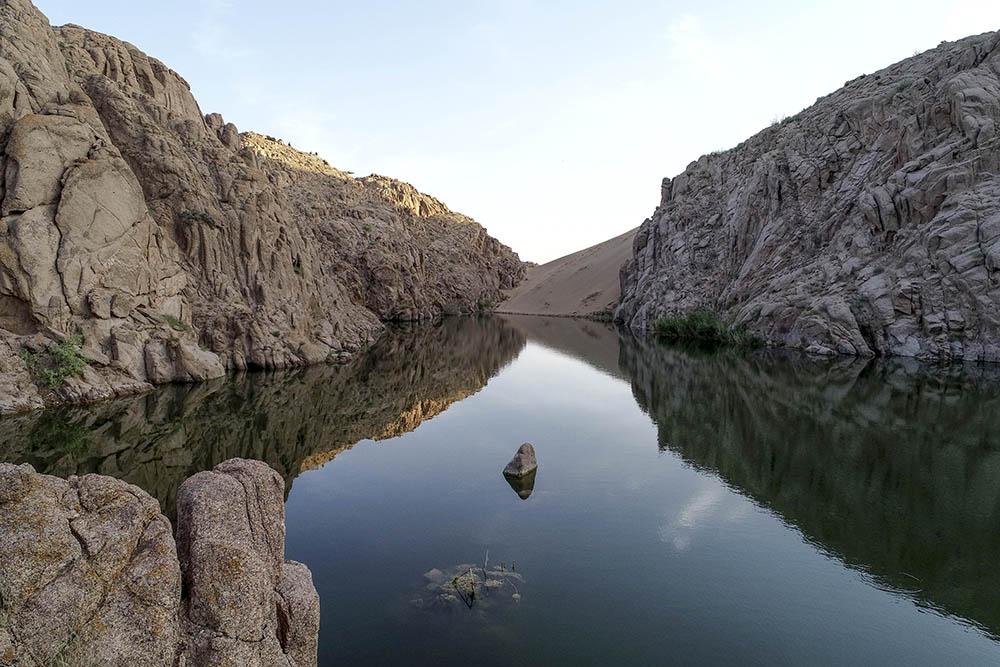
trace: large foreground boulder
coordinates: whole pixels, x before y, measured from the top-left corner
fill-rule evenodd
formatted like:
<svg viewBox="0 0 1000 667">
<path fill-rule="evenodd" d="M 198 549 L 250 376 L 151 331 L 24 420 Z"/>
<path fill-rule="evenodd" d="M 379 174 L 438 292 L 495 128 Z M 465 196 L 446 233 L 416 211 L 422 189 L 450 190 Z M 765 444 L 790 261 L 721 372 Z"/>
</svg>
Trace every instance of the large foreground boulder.
<svg viewBox="0 0 1000 667">
<path fill-rule="evenodd" d="M 297 667 L 316 664 L 319 600 L 306 566 L 284 560 L 283 480 L 262 462 L 232 459 L 183 483 L 178 500 L 179 553 L 168 521 L 161 513 L 157 502 L 141 489 L 111 477 L 92 475 L 62 479 L 36 473 L 30 465 L 0 464 L 0 635 L 0 665 L 27 667 L 61 664 L 160 667 L 183 665 L 245 665 Z"/>
</svg>

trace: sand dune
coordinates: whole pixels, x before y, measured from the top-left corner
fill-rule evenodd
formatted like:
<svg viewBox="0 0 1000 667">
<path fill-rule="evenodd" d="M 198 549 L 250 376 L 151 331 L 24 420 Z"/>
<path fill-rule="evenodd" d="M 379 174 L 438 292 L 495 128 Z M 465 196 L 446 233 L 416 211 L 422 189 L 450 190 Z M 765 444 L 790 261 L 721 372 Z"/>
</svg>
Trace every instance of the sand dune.
<svg viewBox="0 0 1000 667">
<path fill-rule="evenodd" d="M 591 316 L 611 311 L 618 302 L 620 294 L 619 271 L 632 252 L 632 241 L 637 229 L 632 229 L 624 234 L 542 265 L 530 269 L 525 279 L 514 289 L 507 292 L 509 298 L 497 307 L 496 312 L 518 314 L 578 316 Z"/>
</svg>

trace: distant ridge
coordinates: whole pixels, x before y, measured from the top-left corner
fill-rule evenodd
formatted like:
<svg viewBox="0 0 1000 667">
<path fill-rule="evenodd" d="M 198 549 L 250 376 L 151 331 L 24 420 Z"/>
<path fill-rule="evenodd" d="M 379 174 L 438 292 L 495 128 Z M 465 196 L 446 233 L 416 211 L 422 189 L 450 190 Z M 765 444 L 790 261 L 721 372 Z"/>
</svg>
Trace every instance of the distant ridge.
<svg viewBox="0 0 1000 667">
<path fill-rule="evenodd" d="M 507 293 L 507 299 L 497 307 L 497 312 L 513 314 L 548 315 L 587 317 L 609 317 L 620 299 L 620 270 L 632 253 L 632 241 L 637 230 L 633 229 L 611 239 L 544 264 L 530 268 L 525 280 Z"/>
</svg>

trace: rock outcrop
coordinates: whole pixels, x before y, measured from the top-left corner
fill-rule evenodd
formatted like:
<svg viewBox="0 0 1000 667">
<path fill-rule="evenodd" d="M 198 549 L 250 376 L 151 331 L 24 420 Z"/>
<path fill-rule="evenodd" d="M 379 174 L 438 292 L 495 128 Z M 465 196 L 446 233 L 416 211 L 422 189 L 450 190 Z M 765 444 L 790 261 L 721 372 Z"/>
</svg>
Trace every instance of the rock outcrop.
<svg viewBox="0 0 1000 667">
<path fill-rule="evenodd" d="M 218 377 L 228 369 L 284 367 L 343 360 L 381 334 L 383 319 L 425 319 L 447 313 L 471 312 L 493 304 L 524 275 L 518 257 L 474 222 L 408 185 L 382 177 L 355 178 L 277 140 L 239 131 L 217 114 L 203 115 L 184 80 L 164 65 L 121 40 L 71 25 L 53 29 L 29 0 L 0 0 L 0 341 L 0 387 L 15 389 L 0 396 L 0 413 L 66 401 L 86 401 L 141 391 L 153 384 Z M 34 335 L 56 345 L 78 335 L 87 370 L 53 387 L 21 360 L 25 340 Z"/>
<path fill-rule="evenodd" d="M 633 257 L 622 270 L 622 299 L 615 316 L 636 330 L 647 330 L 658 316 L 706 308 L 747 326 L 776 344 L 823 353 L 898 355 L 938 359 L 1000 360 L 1000 33 L 989 33 L 937 47 L 873 74 L 861 76 L 795 116 L 781 121 L 729 151 L 702 157 L 677 178 L 663 180 L 661 204 L 636 234 Z"/>
<path fill-rule="evenodd" d="M 59 664 L 125 666 L 230 665 L 303 667 L 316 664 L 320 604 L 307 567 L 284 559 L 284 485 L 280 476 L 261 462 L 231 459 L 186 481 L 179 492 L 178 546 L 156 500 L 137 487 L 113 478 L 92 474 L 65 480 L 36 473 L 30 465 L 0 464 L 0 542 L 5 546 L 0 568 L 0 664 L 27 667 Z"/>
</svg>

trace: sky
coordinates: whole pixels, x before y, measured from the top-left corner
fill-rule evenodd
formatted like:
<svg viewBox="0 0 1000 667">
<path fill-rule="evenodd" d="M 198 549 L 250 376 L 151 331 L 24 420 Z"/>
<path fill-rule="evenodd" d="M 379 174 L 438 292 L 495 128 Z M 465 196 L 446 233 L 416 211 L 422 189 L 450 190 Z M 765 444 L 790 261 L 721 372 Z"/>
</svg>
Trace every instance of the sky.
<svg viewBox="0 0 1000 667">
<path fill-rule="evenodd" d="M 640 224 L 658 205 L 662 177 L 673 177 L 702 154 L 734 146 L 779 118 L 796 113 L 862 73 L 869 73 L 945 41 L 1000 28 L 1000 3 L 989 0 L 879 0 L 718 2 L 547 0 L 316 1 L 312 0 L 180 0 L 152 3 L 129 0 L 34 0 L 53 25 L 74 23 L 124 39 L 178 71 L 189 83 L 204 113 L 218 112 L 241 129 L 275 135 L 359 175 L 378 173 L 402 179 L 475 219 L 527 260 L 544 262 L 617 235 Z"/>
</svg>

